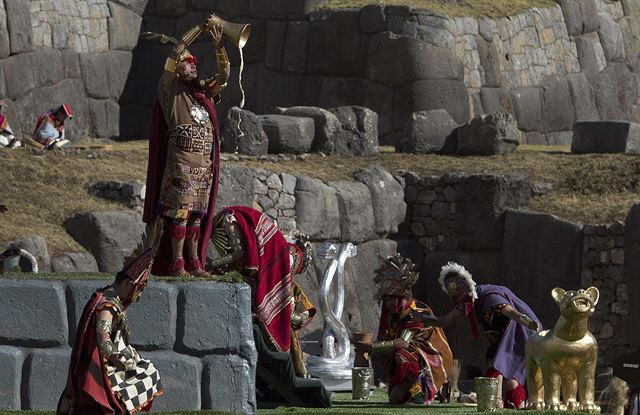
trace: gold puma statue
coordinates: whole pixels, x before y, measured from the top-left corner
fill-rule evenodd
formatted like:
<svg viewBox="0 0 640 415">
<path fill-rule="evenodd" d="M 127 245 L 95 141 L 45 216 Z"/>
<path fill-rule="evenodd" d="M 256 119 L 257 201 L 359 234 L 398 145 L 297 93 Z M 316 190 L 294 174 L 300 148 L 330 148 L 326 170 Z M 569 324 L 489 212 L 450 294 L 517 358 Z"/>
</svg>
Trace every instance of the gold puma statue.
<svg viewBox="0 0 640 415">
<path fill-rule="evenodd" d="M 599 298 L 598 288 L 591 287 L 585 290 L 569 291 L 559 288 L 552 289 L 552 297 L 559 306 L 561 315 L 553 329 L 542 331 L 532 336 L 527 340 L 525 351 L 527 374 L 527 384 L 530 408 L 538 410 L 563 410 L 599 413 L 601 408 L 595 404 L 595 372 L 597 357 L 597 341 L 588 329 L 588 319 L 593 313 Z"/>
</svg>

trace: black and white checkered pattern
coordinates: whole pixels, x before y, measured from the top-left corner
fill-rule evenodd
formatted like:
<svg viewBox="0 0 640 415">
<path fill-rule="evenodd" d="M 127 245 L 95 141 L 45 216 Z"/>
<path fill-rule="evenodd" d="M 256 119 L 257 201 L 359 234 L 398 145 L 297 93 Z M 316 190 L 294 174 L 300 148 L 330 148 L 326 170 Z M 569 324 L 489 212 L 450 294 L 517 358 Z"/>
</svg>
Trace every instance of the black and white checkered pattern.
<svg viewBox="0 0 640 415">
<path fill-rule="evenodd" d="M 134 348 L 126 344 L 120 331 L 116 331 L 114 343 L 118 352 L 127 357 L 127 364 L 130 368 L 124 371 L 118 371 L 113 367 L 109 367 L 108 374 L 112 389 L 115 394 L 120 396 L 128 411 L 138 410 L 152 400 L 155 395 L 162 390 L 159 373 L 153 364 L 148 360 L 141 358 Z"/>
</svg>

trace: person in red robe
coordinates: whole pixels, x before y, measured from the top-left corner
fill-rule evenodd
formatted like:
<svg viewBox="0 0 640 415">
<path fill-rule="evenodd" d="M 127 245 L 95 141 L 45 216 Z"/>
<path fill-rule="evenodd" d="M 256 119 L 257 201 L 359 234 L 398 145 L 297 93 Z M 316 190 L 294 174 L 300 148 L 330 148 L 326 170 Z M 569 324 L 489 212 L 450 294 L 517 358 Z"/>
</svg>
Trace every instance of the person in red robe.
<svg viewBox="0 0 640 415">
<path fill-rule="evenodd" d="M 159 223 L 153 230 L 153 238 L 149 248 L 145 249 L 139 254 L 134 251 L 133 259 L 118 273 L 114 282 L 110 285 L 95 292 L 84 308 L 78 327 L 69 367 L 67 382 L 56 409 L 56 415 L 133 415 L 140 411 L 148 411 L 151 407 L 153 399 L 163 393 L 159 372 L 150 361 L 141 357 L 129 343 L 129 329 L 127 324 L 126 309 L 131 303 L 136 302 L 147 284 L 151 266 L 157 251 L 157 241 L 163 224 Z"/>
<path fill-rule="evenodd" d="M 219 94 L 226 84 L 229 74 L 230 66 L 225 49 L 221 44 L 223 26 L 215 26 L 210 32 L 216 52 L 216 57 L 220 73 L 206 81 L 198 78 L 197 59 L 185 48 L 205 31 L 212 15 L 203 22 L 187 32 L 177 44 L 167 61 L 158 85 L 157 99 L 153 114 L 149 144 L 149 158 L 143 219 L 146 224 L 152 223 L 158 215 L 167 220 L 167 231 L 161 245 L 160 254 L 152 269 L 154 275 L 164 275 L 206 277 L 210 275 L 204 270 L 208 245 L 210 239 L 217 193 L 219 169 L 219 125 L 213 100 L 219 101 Z"/>
</svg>

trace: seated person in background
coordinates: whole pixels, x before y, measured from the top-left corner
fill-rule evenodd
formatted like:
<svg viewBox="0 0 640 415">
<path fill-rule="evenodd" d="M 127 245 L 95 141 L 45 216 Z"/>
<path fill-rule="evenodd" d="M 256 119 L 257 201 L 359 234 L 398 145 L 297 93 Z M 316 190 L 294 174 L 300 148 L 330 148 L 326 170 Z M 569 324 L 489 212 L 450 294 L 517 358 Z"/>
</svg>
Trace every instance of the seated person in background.
<svg viewBox="0 0 640 415">
<path fill-rule="evenodd" d="M 419 275 L 411 261 L 397 254 L 387 258 L 381 268 L 376 271 L 375 282 L 380 286 L 378 297 L 382 303 L 382 308 L 377 342 L 371 344 L 356 342 L 355 347 L 358 352 L 386 353 L 388 356 L 385 363 L 390 379 L 388 393 L 390 404 L 429 404 L 434 400 L 447 380 L 447 373 L 453 364 L 453 356 L 442 328 L 430 326 L 421 321 L 420 314 L 432 315 L 431 309 L 426 305 L 418 304 L 412 295 L 411 288 L 417 280 Z"/>
<path fill-rule="evenodd" d="M 454 262 L 450 262 L 442 267 L 439 279 L 442 290 L 449 296 L 455 307 L 451 312 L 439 318 L 436 324 L 447 327 L 453 324 L 455 320 L 466 316 L 469 320 L 473 336 L 478 338 L 477 320 L 481 322 L 490 343 L 486 356 L 492 366 L 484 376 L 499 378 L 498 392 L 499 407 L 519 409 L 524 407 L 527 397 L 526 390 L 523 386 L 526 380 L 525 347 L 526 340 L 542 327 L 538 319 L 529 306 L 506 287 L 486 284 L 476 285 L 470 273 L 462 266 Z M 505 379 L 505 396 L 503 405 L 502 392 L 502 383 Z"/>
<path fill-rule="evenodd" d="M 63 103 L 58 107 L 50 110 L 40 115 L 37 120 L 33 135 L 33 139 L 40 144 L 46 149 L 60 149 L 70 144 L 69 140 L 65 139 L 65 120 L 74 118 L 72 112 L 69 106 Z"/>
<path fill-rule="evenodd" d="M 21 146 L 21 142 L 15 137 L 12 129 L 9 123 L 7 118 L 0 112 L 0 146 L 5 147 L 12 148 L 16 148 Z M 5 104 L 0 100 L 0 110 L 1 112 Z"/>
<path fill-rule="evenodd" d="M 243 274 L 251 288 L 252 296 L 252 311 L 265 340 L 274 349 L 281 352 L 291 352 L 297 375 L 304 377 L 306 373 L 296 332 L 309 323 L 315 313 L 315 309 L 301 289 L 293 280 L 294 275 L 304 273 L 312 259 L 310 244 L 301 237 L 297 237 L 295 243 L 289 243 L 271 218 L 261 211 L 245 206 L 232 206 L 226 208 L 215 217 L 212 239 L 220 257 L 209 265 L 217 274 L 227 270 L 237 270 Z"/>
</svg>

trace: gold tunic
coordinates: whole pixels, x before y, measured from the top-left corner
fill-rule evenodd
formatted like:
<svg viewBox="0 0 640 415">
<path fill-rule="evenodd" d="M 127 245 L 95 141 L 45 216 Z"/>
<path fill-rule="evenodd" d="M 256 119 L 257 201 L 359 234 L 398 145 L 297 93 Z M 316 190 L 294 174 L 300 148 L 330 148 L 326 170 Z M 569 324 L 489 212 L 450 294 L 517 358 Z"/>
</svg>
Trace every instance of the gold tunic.
<svg viewBox="0 0 640 415">
<path fill-rule="evenodd" d="M 165 71 L 158 84 L 158 97 L 168 129 L 167 159 L 159 199 L 162 216 L 186 220 L 192 212 L 206 214 L 213 180 L 212 161 L 212 154 L 214 150 L 214 129 L 206 109 L 187 91 L 187 85 L 179 80 L 176 73 Z"/>
</svg>

